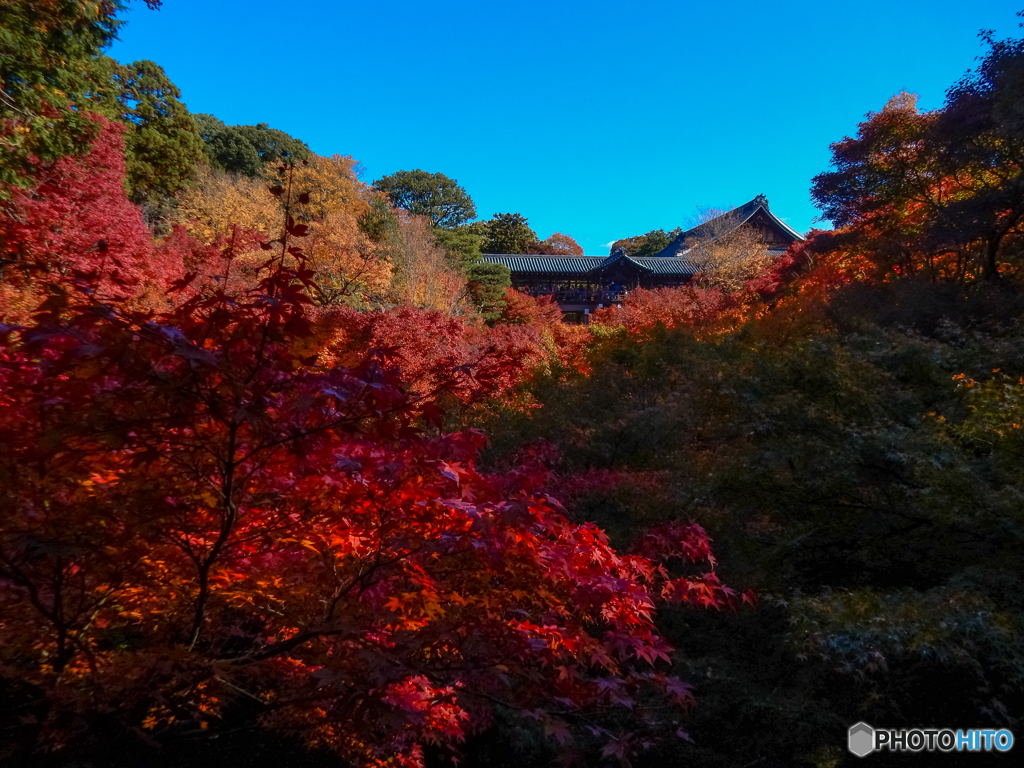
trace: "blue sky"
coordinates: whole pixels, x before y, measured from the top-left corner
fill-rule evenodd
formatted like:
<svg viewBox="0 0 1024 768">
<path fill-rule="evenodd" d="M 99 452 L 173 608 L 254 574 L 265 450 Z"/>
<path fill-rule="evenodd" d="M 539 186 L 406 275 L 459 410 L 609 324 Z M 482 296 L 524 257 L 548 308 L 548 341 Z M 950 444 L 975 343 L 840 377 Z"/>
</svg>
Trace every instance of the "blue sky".
<svg viewBox="0 0 1024 768">
<path fill-rule="evenodd" d="M 191 111 L 212 113 L 229 124 L 267 123 L 304 140 L 316 153 L 352 155 L 363 165 L 366 182 L 399 170 L 440 171 L 456 179 L 472 196 L 483 219 L 497 212 L 521 212 L 542 238 L 558 230 L 574 236 L 589 254 L 605 254 L 614 239 L 688 223 L 699 206 L 730 208 L 764 193 L 775 213 L 801 232 L 810 228 L 817 213 L 809 199 L 810 178 L 829 167 L 829 144 L 855 131 L 858 120 L 903 88 L 917 93 L 924 108 L 940 107 L 946 89 L 971 67 L 982 50 L 977 30 L 994 29 L 999 36 L 1016 36 L 1022 0 L 862 0 L 856 3 L 802 2 L 617 2 L 554 0 L 507 3 L 385 0 L 358 2 L 231 0 L 167 0 L 157 13 L 136 1 L 111 55 L 122 62 L 148 58 L 164 66 Z"/>
</svg>

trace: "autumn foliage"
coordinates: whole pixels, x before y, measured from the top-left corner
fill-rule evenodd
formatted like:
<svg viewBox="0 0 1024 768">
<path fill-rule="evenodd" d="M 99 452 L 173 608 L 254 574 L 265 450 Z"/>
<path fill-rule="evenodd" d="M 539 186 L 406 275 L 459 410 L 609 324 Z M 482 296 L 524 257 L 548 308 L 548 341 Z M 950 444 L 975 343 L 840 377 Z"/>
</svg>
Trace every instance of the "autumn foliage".
<svg viewBox="0 0 1024 768">
<path fill-rule="evenodd" d="M 964 283 L 1018 274 L 1024 218 L 1024 130 L 1018 113 L 1023 79 L 1020 63 L 1024 47 L 1020 40 L 996 41 L 989 34 L 984 37 L 991 48 L 977 68 L 952 87 L 941 110 L 920 111 L 915 96 L 903 91 L 857 126 L 857 134 L 832 144 L 833 167 L 813 180 L 812 196 L 838 230 L 819 235 L 815 250 L 831 260 L 859 260 L 876 280 L 918 275 L 934 280 Z"/>
<path fill-rule="evenodd" d="M 1019 537 L 1023 376 L 1019 289 L 1024 237 L 1024 42 L 987 40 L 991 52 L 929 113 L 901 93 L 832 147 L 832 169 L 816 177 L 812 194 L 836 229 L 815 232 L 777 259 L 753 230 L 728 230 L 688 245 L 702 273 L 682 288 L 630 291 L 619 306 L 596 310 L 589 326 L 567 325 L 555 300 L 504 289 L 506 275 L 472 259 L 480 250 L 574 256 L 583 248 L 562 232 L 540 241 L 519 213 L 465 225 L 476 213 L 466 192 L 442 174 L 399 173 L 367 186 L 353 157 L 307 155 L 301 142 L 264 126 L 230 127 L 209 118 L 222 170 L 243 159 L 246 176 L 198 165 L 194 184 L 144 214 L 125 195 L 125 127 L 90 112 L 94 72 L 59 78 L 64 52 L 46 48 L 49 31 L 89 34 L 75 61 L 91 60 L 116 31 L 118 4 L 12 4 L 26 60 L 9 65 L 18 105 L 44 107 L 32 121 L 4 117 L 2 133 L 15 155 L 0 171 L 0 524 L 0 762 L 36 766 L 125 761 L 236 735 L 293 744 L 353 766 L 424 766 L 511 734 L 548 760 L 623 763 L 646 751 L 653 763 L 830 765 L 852 716 L 936 722 L 934 700 L 955 689 L 959 716 L 1019 724 L 1021 704 Z M 654 230 L 625 244 L 638 255 L 660 253 L 676 233 Z M 755 584 L 765 601 L 723 584 L 709 530 L 734 583 Z M 231 136 L 264 140 L 232 160 Z M 47 129 L 69 95 L 77 108 Z"/>
<path fill-rule="evenodd" d="M 96 273 L 96 288 L 118 298 L 137 297 L 150 291 L 150 298 L 159 298 L 150 289 L 182 275 L 182 264 L 163 249 L 155 247 L 136 207 L 128 199 L 122 186 L 125 170 L 123 128 L 96 115 L 97 135 L 88 156 L 64 156 L 44 169 L 27 189 L 13 188 L 5 216 L 0 217 L 0 245 L 3 249 L 3 278 L 0 288 L 7 319 L 16 314 L 23 316 L 39 302 L 46 280 L 68 281 L 75 272 Z"/>
<path fill-rule="evenodd" d="M 68 754 L 102 748 L 105 733 L 129 734 L 141 744 L 167 743 L 250 719 L 361 764 L 422 764 L 424 744 L 453 746 L 491 724 L 496 711 L 536 723 L 566 750 L 585 735 L 610 756 L 625 757 L 640 741 L 675 735 L 691 698 L 688 687 L 666 671 L 671 649 L 653 626 L 656 602 L 667 600 L 703 606 L 732 605 L 737 598 L 717 581 L 706 534 L 696 525 L 662 530 L 634 554 L 617 553 L 597 526 L 571 522 L 545 490 L 546 474 L 525 468 L 489 477 L 476 467 L 485 438 L 475 431 L 438 432 L 445 397 L 472 403 L 512 389 L 546 355 L 558 324 L 554 305 L 525 298 L 513 301 L 506 322 L 487 328 L 409 306 L 383 314 L 317 306 L 317 262 L 297 245 L 333 214 L 302 225 L 291 214 L 290 191 L 275 186 L 287 223 L 281 237 L 269 242 L 236 227 L 205 244 L 180 229 L 155 247 L 121 190 L 117 132 L 105 126 L 91 156 L 66 162 L 21 201 L 25 224 L 4 224 L 7 253 L 17 254 L 21 296 L 46 297 L 31 313 L 7 301 L 0 350 L 0 457 L 5 512 L 0 534 L 0 684 L 23 712 L 6 733 L 4 758 Z M 698 568 L 688 576 L 673 575 L 663 564 L 676 556 Z M 653 700 L 671 702 L 673 710 L 646 707 Z M 147 300 L 154 286 L 168 296 Z"/>
<path fill-rule="evenodd" d="M 656 328 L 690 328 L 702 334 L 723 333 L 737 328 L 750 319 L 766 312 L 789 291 L 794 290 L 791 278 L 809 266 L 805 245 L 798 243 L 787 253 L 761 268 L 731 289 L 727 285 L 696 282 L 677 288 L 635 289 L 624 298 L 620 307 L 612 306 L 596 310 L 591 316 L 591 323 L 607 328 L 622 328 L 632 338 L 639 340 L 648 339 Z"/>
</svg>

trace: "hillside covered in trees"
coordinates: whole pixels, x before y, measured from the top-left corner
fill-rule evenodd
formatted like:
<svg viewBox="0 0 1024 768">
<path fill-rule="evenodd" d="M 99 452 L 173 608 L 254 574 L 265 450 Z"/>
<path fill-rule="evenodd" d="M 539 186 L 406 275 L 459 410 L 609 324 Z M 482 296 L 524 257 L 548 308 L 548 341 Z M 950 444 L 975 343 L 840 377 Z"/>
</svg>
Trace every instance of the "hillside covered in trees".
<svg viewBox="0 0 1024 768">
<path fill-rule="evenodd" d="M 229 126 L 211 114 L 191 115 L 159 64 L 105 58 L 123 4 L 13 0 L 0 5 L 0 726 L 0 766 L 443 766 L 563 765 L 848 766 L 847 728 L 859 720 L 886 727 L 1021 728 L 1024 682 L 1024 40 L 986 38 L 987 53 L 932 112 L 901 92 L 831 146 L 832 166 L 814 178 L 812 197 L 835 229 L 815 231 L 780 259 L 709 268 L 684 288 L 636 291 L 583 327 L 564 324 L 556 303 L 517 293 L 481 252 L 581 254 L 578 243 L 560 232 L 542 240 L 518 212 L 479 221 L 472 197 L 451 177 L 414 168 L 365 183 L 352 156 L 318 156 L 302 140 L 265 125 Z M 674 233 L 657 230 L 616 243 L 634 254 L 659 251 Z M 993 754 L 919 754 L 931 766 L 1013 759 Z M 881 766 L 916 760 L 884 751 L 869 758 Z"/>
</svg>

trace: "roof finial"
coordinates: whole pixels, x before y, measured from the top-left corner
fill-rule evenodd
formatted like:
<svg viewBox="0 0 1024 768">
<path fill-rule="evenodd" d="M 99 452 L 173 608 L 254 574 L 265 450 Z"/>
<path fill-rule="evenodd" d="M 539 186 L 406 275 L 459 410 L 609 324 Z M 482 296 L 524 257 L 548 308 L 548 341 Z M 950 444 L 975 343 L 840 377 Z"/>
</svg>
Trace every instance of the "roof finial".
<svg viewBox="0 0 1024 768">
<path fill-rule="evenodd" d="M 767 197 L 763 194 L 759 194 L 754 200 L 754 202 L 766 208 L 766 210 L 769 206 Z"/>
</svg>

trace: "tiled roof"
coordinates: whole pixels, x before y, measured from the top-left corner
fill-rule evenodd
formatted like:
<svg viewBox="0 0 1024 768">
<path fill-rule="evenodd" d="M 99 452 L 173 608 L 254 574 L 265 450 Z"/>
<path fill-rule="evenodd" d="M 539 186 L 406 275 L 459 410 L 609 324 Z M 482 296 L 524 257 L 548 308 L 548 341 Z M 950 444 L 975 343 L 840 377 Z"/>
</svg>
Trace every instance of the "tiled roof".
<svg viewBox="0 0 1024 768">
<path fill-rule="evenodd" d="M 700 268 L 687 258 L 685 249 L 680 255 L 667 256 L 669 248 L 660 252 L 667 255 L 640 257 L 617 253 L 610 256 L 560 256 L 505 254 L 484 254 L 482 258 L 488 262 L 506 265 L 512 273 L 531 273 L 561 275 L 581 275 L 606 269 L 622 258 L 631 263 L 642 271 L 655 274 L 692 276 L 698 273 Z M 776 257 L 783 255 L 787 249 L 778 247 L 769 247 L 768 251 L 771 256 Z"/>
<path fill-rule="evenodd" d="M 698 272 L 697 266 L 687 259 L 680 257 L 631 257 L 632 261 L 649 269 L 656 274 L 668 274 L 693 275 Z"/>
<path fill-rule="evenodd" d="M 492 263 L 504 264 L 513 272 L 547 272 L 563 274 L 582 274 L 598 266 L 605 261 L 605 257 L 586 256 L 580 257 L 570 257 L 535 255 L 501 254 L 483 254 L 483 260 Z"/>
<path fill-rule="evenodd" d="M 603 270 L 620 259 L 624 259 L 646 272 L 661 274 L 694 275 L 697 271 L 696 266 L 687 259 L 678 257 L 629 257 L 618 254 L 607 257 L 591 256 L 567 257 L 532 255 L 498 254 L 484 254 L 483 258 L 486 262 L 503 264 L 515 273 L 531 272 L 536 273 L 565 274 L 581 275 L 591 271 Z"/>
</svg>

